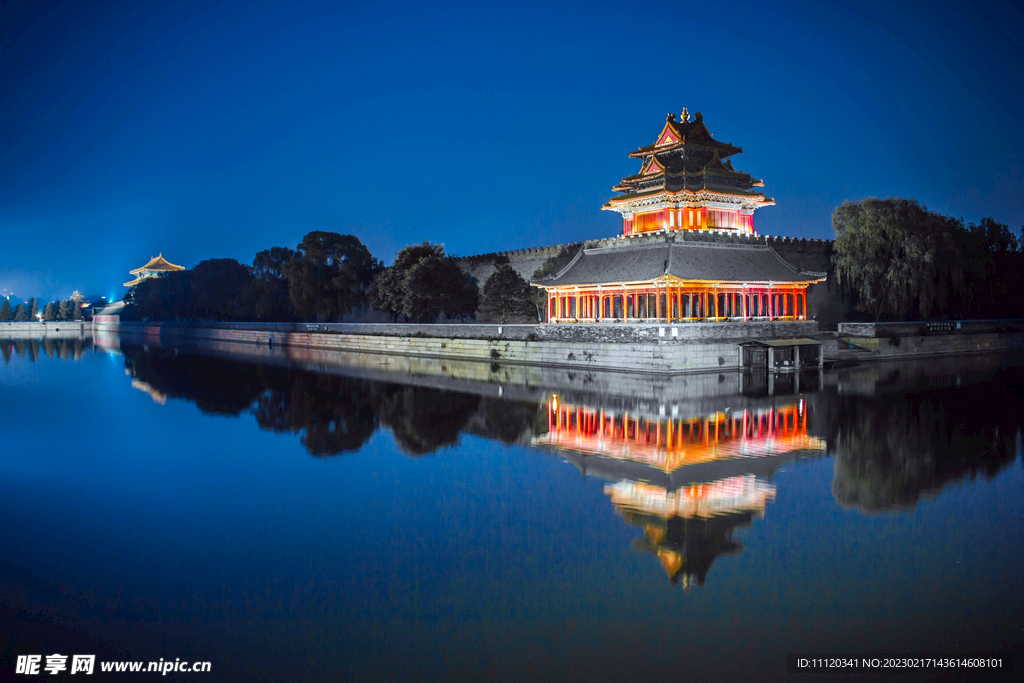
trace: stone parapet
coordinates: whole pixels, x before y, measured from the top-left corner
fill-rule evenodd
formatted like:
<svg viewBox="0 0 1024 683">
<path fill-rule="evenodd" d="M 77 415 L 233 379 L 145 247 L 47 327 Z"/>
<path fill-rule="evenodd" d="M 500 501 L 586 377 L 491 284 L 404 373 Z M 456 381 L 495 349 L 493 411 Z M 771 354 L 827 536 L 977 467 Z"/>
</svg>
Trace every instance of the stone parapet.
<svg viewBox="0 0 1024 683">
<path fill-rule="evenodd" d="M 839 335 L 845 337 L 858 337 L 867 338 L 923 336 L 942 334 L 968 334 L 1024 331 L 1024 320 L 1015 319 L 1013 320 L 975 320 L 925 321 L 881 323 L 868 322 L 864 323 L 840 323 L 838 327 Z"/>
<path fill-rule="evenodd" d="M 476 360 L 500 364 L 531 365 L 587 370 L 621 371 L 672 374 L 738 368 L 740 356 L 738 343 L 726 340 L 680 343 L 591 341 L 573 341 L 565 339 L 517 339 L 507 336 L 505 326 L 477 326 L 433 325 L 381 326 L 385 328 L 405 327 L 405 334 L 400 336 L 387 329 L 375 329 L 376 334 L 366 334 L 354 329 L 332 331 L 328 325 L 268 325 L 217 323 L 190 325 L 164 323 L 142 324 L 121 323 L 120 331 L 133 334 L 143 342 L 166 345 L 174 340 L 213 340 L 275 346 L 315 348 L 343 352 Z M 502 328 L 497 336 L 458 337 L 452 334 L 454 327 Z M 434 327 L 444 328 L 448 335 L 431 335 Z M 522 326 L 537 329 L 544 327 L 564 329 L 565 326 Z M 377 326 L 348 325 L 356 328 Z"/>
<path fill-rule="evenodd" d="M 37 338 L 83 338 L 91 335 L 91 322 L 85 321 L 62 321 L 58 322 L 12 322 L 0 323 L 0 338 L 16 339 Z"/>
</svg>

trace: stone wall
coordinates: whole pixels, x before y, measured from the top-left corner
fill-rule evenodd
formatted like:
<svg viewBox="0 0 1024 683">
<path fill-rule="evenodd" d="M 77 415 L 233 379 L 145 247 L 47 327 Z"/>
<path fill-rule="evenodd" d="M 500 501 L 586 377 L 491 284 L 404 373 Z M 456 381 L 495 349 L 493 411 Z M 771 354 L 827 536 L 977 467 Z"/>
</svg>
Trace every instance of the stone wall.
<svg viewBox="0 0 1024 683">
<path fill-rule="evenodd" d="M 91 336 L 91 323 L 83 321 L 66 321 L 62 322 L 10 322 L 0 323 L 0 338 L 18 339 L 39 338 L 82 338 Z"/>
<path fill-rule="evenodd" d="M 687 343 L 578 341 L 513 339 L 508 337 L 476 338 L 445 336 L 408 336 L 410 328 L 435 326 L 406 326 L 406 336 L 386 334 L 335 333 L 321 328 L 301 331 L 282 329 L 290 326 L 210 323 L 203 325 L 121 323 L 121 330 L 132 333 L 146 343 L 166 345 L 174 341 L 211 340 L 275 346 L 318 348 L 333 351 L 375 354 L 475 360 L 498 364 L 535 365 L 558 368 L 674 374 L 737 368 L 740 360 L 739 347 L 735 341 L 691 342 Z M 543 326 L 562 332 L 564 326 Z M 457 326 L 438 326 L 449 329 Z"/>
<path fill-rule="evenodd" d="M 574 343 L 642 343 L 660 345 L 684 345 L 694 343 L 813 337 L 818 329 L 813 321 L 791 322 L 760 322 L 713 322 L 674 324 L 592 323 L 566 324 L 519 324 L 507 325 L 485 324 L 341 323 L 154 323 L 163 329 L 213 328 L 227 330 L 281 333 L 317 333 L 327 336 L 343 335 L 390 336 L 401 338 L 430 338 L 569 342 Z M 123 329 L 135 323 L 122 323 Z"/>
<path fill-rule="evenodd" d="M 851 336 L 842 338 L 853 344 L 874 354 L 874 360 L 883 360 L 929 356 L 962 355 L 978 353 L 1003 352 L 1024 349 L 1024 332 L 1008 333 L 976 333 L 945 335 L 877 337 L 861 337 Z M 858 360 L 867 360 L 862 357 Z"/>
<path fill-rule="evenodd" d="M 839 323 L 839 335 L 846 337 L 890 337 L 925 336 L 922 332 L 929 334 L 965 334 L 1024 331 L 1024 320 L 953 320 L 949 321 L 923 321 L 880 323 Z"/>
<path fill-rule="evenodd" d="M 614 372 L 531 365 L 517 365 L 461 359 L 430 358 L 419 356 L 394 356 L 293 346 L 287 347 L 196 338 L 182 347 L 201 354 L 269 365 L 277 365 L 324 373 L 365 378 L 377 381 L 438 388 L 516 400 L 545 401 L 556 393 L 562 402 L 575 403 L 617 412 L 626 411 L 635 416 L 656 417 L 668 415 L 704 415 L 729 409 L 759 408 L 772 400 L 765 396 L 744 394 L 751 384 L 750 376 L 735 369 L 674 377 L 660 374 Z M 176 339 L 161 340 L 138 329 L 126 329 L 121 336 L 121 342 L 176 348 Z"/>
</svg>

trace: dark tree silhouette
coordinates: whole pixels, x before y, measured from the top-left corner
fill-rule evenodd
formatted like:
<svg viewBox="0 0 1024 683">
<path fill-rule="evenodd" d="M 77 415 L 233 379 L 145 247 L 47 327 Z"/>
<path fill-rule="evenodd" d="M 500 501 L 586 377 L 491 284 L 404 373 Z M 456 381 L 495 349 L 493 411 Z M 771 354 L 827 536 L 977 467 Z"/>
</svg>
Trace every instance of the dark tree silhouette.
<svg viewBox="0 0 1024 683">
<path fill-rule="evenodd" d="M 288 247 L 274 247 L 270 249 L 258 252 L 254 258 L 252 270 L 253 276 L 244 295 L 240 313 L 241 319 L 271 322 L 283 322 L 297 320 L 297 315 L 289 297 L 287 280 L 284 273 L 285 266 L 297 253 Z"/>
<path fill-rule="evenodd" d="M 422 322 L 434 322 L 441 315 L 451 318 L 457 317 L 461 320 L 468 316 L 474 316 L 478 303 L 478 288 L 467 273 L 463 271 L 455 259 L 447 256 L 431 256 L 422 259 L 410 268 L 403 281 L 404 296 L 402 314 L 408 318 Z"/>
<path fill-rule="evenodd" d="M 284 267 L 284 273 L 288 281 L 290 299 L 301 317 L 322 321 L 336 320 L 367 302 L 369 288 L 381 265 L 355 236 L 317 231 L 307 234 L 299 245 L 298 252 Z"/>
<path fill-rule="evenodd" d="M 235 260 L 226 258 L 204 260 L 191 269 L 190 286 L 190 299 L 188 303 L 188 312 L 194 317 L 221 320 L 230 320 L 237 319 L 243 296 L 250 284 L 252 277 L 247 267 Z"/>
<path fill-rule="evenodd" d="M 486 282 L 483 288 L 482 307 L 483 312 L 504 324 L 514 317 L 530 316 L 535 312 L 533 289 L 510 265 L 505 264 L 498 267 Z"/>
<path fill-rule="evenodd" d="M 373 305 L 377 309 L 391 314 L 393 321 L 397 322 L 398 316 L 404 313 L 407 288 L 405 282 L 410 269 L 424 259 L 435 257 L 440 258 L 444 257 L 444 249 L 442 245 L 432 244 L 425 241 L 421 244 L 408 246 L 397 253 L 392 265 L 378 273 L 374 280 L 373 291 Z"/>
<path fill-rule="evenodd" d="M 140 319 L 167 320 L 174 320 L 188 316 L 190 311 L 190 299 L 192 295 L 191 279 L 193 274 L 188 270 L 171 272 L 159 278 L 147 278 L 135 286 L 132 298 L 134 303 L 123 312 L 122 317 L 126 318 L 133 317 Z"/>
</svg>

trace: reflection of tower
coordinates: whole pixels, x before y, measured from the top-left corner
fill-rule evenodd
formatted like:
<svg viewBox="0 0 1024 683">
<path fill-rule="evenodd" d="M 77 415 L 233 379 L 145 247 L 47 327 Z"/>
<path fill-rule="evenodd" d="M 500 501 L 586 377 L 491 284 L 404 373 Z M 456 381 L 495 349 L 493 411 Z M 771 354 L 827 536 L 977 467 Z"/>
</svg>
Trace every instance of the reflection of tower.
<svg viewBox="0 0 1024 683">
<path fill-rule="evenodd" d="M 807 411 L 802 400 L 779 406 L 772 404 L 759 409 L 720 411 L 696 417 L 649 417 L 560 402 L 556 395 L 548 403 L 548 433 L 533 439 L 533 445 L 553 447 L 560 450 L 647 465 L 664 474 L 670 474 L 682 467 L 737 457 L 760 457 L 780 455 L 800 451 L 824 451 L 824 440 L 807 434 Z"/>
<path fill-rule="evenodd" d="M 644 528 L 645 536 L 634 541 L 634 548 L 656 555 L 673 583 L 682 580 L 684 587 L 703 584 L 708 571 L 718 555 L 738 553 L 743 547 L 732 539 L 732 529 L 739 525 L 748 526 L 755 515 L 763 515 L 767 502 L 775 497 L 775 487 L 750 475 L 742 475 L 708 483 L 690 485 L 670 492 L 660 487 L 633 481 L 621 481 L 604 487 L 614 505 L 628 523 Z"/>
<path fill-rule="evenodd" d="M 661 563 L 672 583 L 681 583 L 684 588 L 704 584 L 707 574 L 715 560 L 722 555 L 733 555 L 742 551 L 743 545 L 732 539 L 733 529 L 738 526 L 748 527 L 755 513 L 744 512 L 706 519 L 673 517 L 667 520 L 631 512 L 624 512 L 624 519 L 630 524 L 644 528 L 644 535 L 633 542 L 633 548 L 655 555 Z"/>
<path fill-rule="evenodd" d="M 743 546 L 731 538 L 734 527 L 749 525 L 754 517 L 763 515 L 768 501 L 775 499 L 775 487 L 766 481 L 782 463 L 808 451 L 825 452 L 825 441 L 807 433 L 808 411 L 803 399 L 779 405 L 770 401 L 739 410 L 720 410 L 689 417 L 644 416 L 642 407 L 634 405 L 635 414 L 565 403 L 554 395 L 548 403 L 549 433 L 534 437 L 533 445 L 552 447 L 584 472 L 610 480 L 604 490 L 627 523 L 644 529 L 644 536 L 634 541 L 634 548 L 656 555 L 673 583 L 702 585 L 717 556 L 741 552 Z"/>
</svg>

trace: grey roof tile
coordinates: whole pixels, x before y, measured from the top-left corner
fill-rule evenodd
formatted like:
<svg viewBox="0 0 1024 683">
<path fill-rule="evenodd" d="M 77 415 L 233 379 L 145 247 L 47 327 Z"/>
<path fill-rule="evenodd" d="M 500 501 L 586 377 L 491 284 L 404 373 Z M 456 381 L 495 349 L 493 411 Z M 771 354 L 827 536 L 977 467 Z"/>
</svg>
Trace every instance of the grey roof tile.
<svg viewBox="0 0 1024 683">
<path fill-rule="evenodd" d="M 824 278 L 825 274 L 801 271 L 785 261 L 770 247 L 763 243 L 745 244 L 689 241 L 674 234 L 662 241 L 639 244 L 617 244 L 580 250 L 575 259 L 552 278 L 533 281 L 542 286 L 590 285 L 609 283 L 650 281 L 667 274 L 686 280 L 705 281 L 722 281 L 743 283 L 816 281 Z"/>
</svg>

